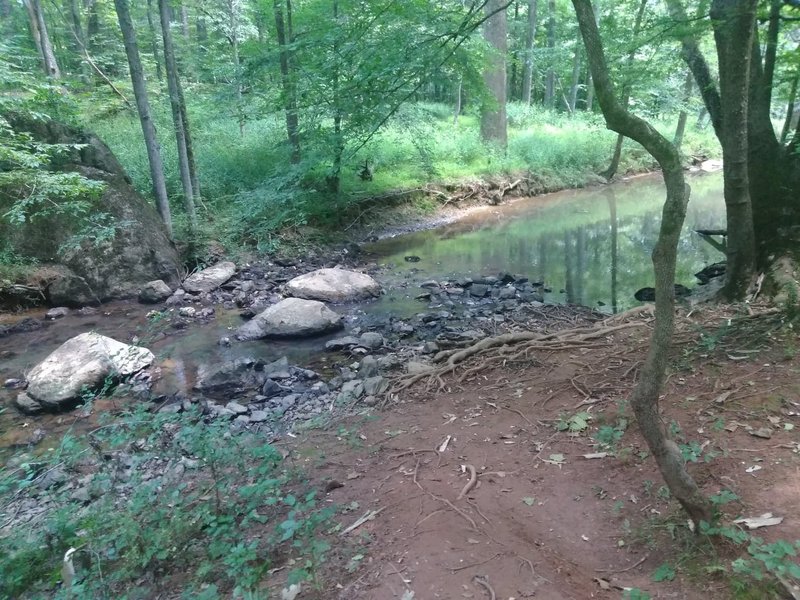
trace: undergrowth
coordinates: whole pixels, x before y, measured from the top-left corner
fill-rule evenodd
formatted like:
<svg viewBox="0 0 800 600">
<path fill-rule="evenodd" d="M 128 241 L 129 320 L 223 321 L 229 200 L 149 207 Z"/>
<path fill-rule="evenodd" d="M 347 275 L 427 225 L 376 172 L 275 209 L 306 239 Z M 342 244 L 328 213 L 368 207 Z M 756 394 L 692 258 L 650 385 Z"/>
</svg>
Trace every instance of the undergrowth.
<svg viewBox="0 0 800 600">
<path fill-rule="evenodd" d="M 158 597 L 162 592 L 180 590 L 185 598 L 266 598 L 273 568 L 288 574 L 281 583 L 309 582 L 312 586 L 329 547 L 320 532 L 331 527 L 333 508 L 320 506 L 316 493 L 303 481 L 302 474 L 285 465 L 279 452 L 254 433 L 231 434 L 229 424 L 206 423 L 199 412 L 177 415 L 151 414 L 142 405 L 80 437 L 65 434 L 59 446 L 38 457 L 23 455 L 12 458 L 0 471 L 0 511 L 4 541 L 0 550 L 0 598 L 43 598 L 108 599 Z M 74 579 L 65 572 L 62 560 L 71 547 L 76 550 L 71 558 L 75 573 Z"/>
</svg>

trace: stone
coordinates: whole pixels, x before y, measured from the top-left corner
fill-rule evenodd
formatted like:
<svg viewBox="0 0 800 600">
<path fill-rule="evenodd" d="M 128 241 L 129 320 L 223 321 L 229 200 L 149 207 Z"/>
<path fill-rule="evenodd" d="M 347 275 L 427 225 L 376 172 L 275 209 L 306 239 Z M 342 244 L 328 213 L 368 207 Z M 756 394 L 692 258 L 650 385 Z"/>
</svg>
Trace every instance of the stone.
<svg viewBox="0 0 800 600">
<path fill-rule="evenodd" d="M 409 361 L 406 366 L 407 373 L 411 375 L 421 374 L 425 374 L 429 373 L 433 371 L 433 367 L 429 364 L 423 363 L 416 361 Z"/>
<path fill-rule="evenodd" d="M 362 402 L 364 405 L 372 407 L 372 406 L 376 406 L 378 404 L 379 400 L 376 396 L 371 396 L 371 395 L 365 397 Z"/>
<path fill-rule="evenodd" d="M 379 367 L 378 362 L 373 356 L 365 356 L 361 361 L 359 365 L 359 375 L 362 377 L 371 377 L 378 374 Z"/>
<path fill-rule="evenodd" d="M 182 307 L 178 310 L 178 314 L 182 317 L 191 318 L 195 317 L 197 312 L 195 308 L 191 306 Z"/>
<path fill-rule="evenodd" d="M 271 379 L 267 379 L 264 384 L 261 391 L 263 395 L 267 398 L 272 398 L 280 395 L 286 391 L 288 391 L 275 381 Z"/>
<path fill-rule="evenodd" d="M 265 376 L 271 379 L 287 379 L 291 377 L 289 370 L 289 363 L 288 358 L 284 356 L 277 360 L 264 366 L 263 368 L 263 372 Z"/>
<path fill-rule="evenodd" d="M 3 387 L 7 389 L 20 389 L 25 386 L 25 382 L 23 379 L 15 378 L 9 378 L 4 381 Z"/>
<path fill-rule="evenodd" d="M 195 273 L 189 276 L 182 284 L 183 289 L 189 292 L 196 293 L 207 293 L 216 289 L 233 277 L 236 271 L 236 267 L 234 263 L 229 261 L 224 261 Z"/>
<path fill-rule="evenodd" d="M 481 298 L 485 296 L 489 291 L 489 286 L 486 284 L 482 284 L 474 283 L 469 288 L 469 292 L 472 296 Z"/>
<path fill-rule="evenodd" d="M 152 364 L 155 359 L 154 355 L 146 348 L 128 345 L 93 332 L 89 332 L 77 336 L 67 341 L 31 370 L 27 377 L 28 383 L 27 394 L 36 401 L 48 408 L 57 408 L 80 397 L 84 389 L 94 389 L 101 385 L 110 376 L 116 378 L 130 376 Z"/>
<path fill-rule="evenodd" d="M 165 301 L 166 305 L 171 306 L 181 304 L 185 301 L 186 297 L 186 293 L 184 289 L 179 288 Z"/>
<path fill-rule="evenodd" d="M 258 423 L 267 421 L 269 417 L 268 413 L 265 411 L 257 410 L 251 412 L 250 417 L 250 422 L 254 423 Z"/>
<path fill-rule="evenodd" d="M 359 340 L 359 344 L 369 349 L 374 350 L 378 349 L 383 346 L 384 342 L 384 338 L 380 333 L 374 332 L 365 332 L 360 336 Z"/>
<path fill-rule="evenodd" d="M 505 286 L 499 290 L 498 294 L 498 298 L 501 300 L 513 299 L 516 297 L 517 289 L 512 286 Z"/>
<path fill-rule="evenodd" d="M 158 303 L 164 301 L 172 295 L 173 291 L 167 283 L 160 279 L 157 279 L 146 283 L 139 291 L 138 298 L 140 303 L 151 304 Z"/>
<path fill-rule="evenodd" d="M 69 308 L 65 307 L 57 307 L 51 309 L 46 312 L 45 318 L 49 320 L 54 320 L 62 318 L 69 314 Z"/>
<path fill-rule="evenodd" d="M 365 390 L 363 382 L 361 380 L 355 379 L 344 383 L 336 400 L 341 403 L 347 403 L 356 401 L 363 395 Z"/>
<path fill-rule="evenodd" d="M 21 392 L 15 399 L 15 404 L 20 411 L 27 414 L 35 414 L 43 412 L 44 408 L 41 404 L 32 398 L 27 393 Z"/>
<path fill-rule="evenodd" d="M 380 296 L 381 290 L 380 284 L 371 277 L 365 274 L 341 269 L 324 268 L 294 278 L 286 284 L 286 290 L 289 295 L 308 300 L 316 300 L 336 303 L 363 300 Z"/>
<path fill-rule="evenodd" d="M 281 338 L 306 337 L 323 334 L 343 328 L 342 317 L 330 309 L 324 304 L 318 301 L 295 298 L 287 298 L 276 304 L 271 306 L 237 329 L 236 338 L 243 341 L 268 337 Z"/>
<path fill-rule="evenodd" d="M 210 371 L 201 371 L 194 388 L 204 394 L 218 397 L 224 399 L 240 395 L 247 391 L 257 389 L 261 387 L 263 380 L 256 372 L 254 367 L 259 363 L 253 358 L 243 357 L 223 364 Z"/>
<path fill-rule="evenodd" d="M 434 341 L 428 341 L 423 344 L 422 351 L 425 354 L 433 354 L 439 351 L 439 345 Z"/>
<path fill-rule="evenodd" d="M 26 317 L 10 325 L 0 325 L 0 338 L 17 333 L 25 333 L 41 329 L 44 325 L 43 321 L 30 317 Z"/>
<path fill-rule="evenodd" d="M 359 339 L 353 336 L 343 336 L 343 337 L 328 341 L 325 345 L 325 349 L 331 351 L 339 351 L 360 344 Z"/>
<path fill-rule="evenodd" d="M 229 410 L 238 415 L 247 414 L 248 412 L 248 408 L 237 402 L 234 401 L 227 403 L 225 407 Z"/>
<path fill-rule="evenodd" d="M 363 383 L 363 387 L 364 393 L 370 396 L 377 396 L 383 394 L 388 389 L 389 381 L 380 375 L 366 378 Z"/>
</svg>

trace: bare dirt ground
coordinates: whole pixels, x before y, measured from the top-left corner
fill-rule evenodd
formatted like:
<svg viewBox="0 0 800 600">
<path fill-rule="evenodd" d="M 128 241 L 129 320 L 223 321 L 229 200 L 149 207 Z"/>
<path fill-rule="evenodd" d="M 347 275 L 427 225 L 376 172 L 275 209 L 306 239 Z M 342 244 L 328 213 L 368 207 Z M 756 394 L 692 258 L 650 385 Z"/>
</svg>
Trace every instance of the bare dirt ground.
<svg viewBox="0 0 800 600">
<path fill-rule="evenodd" d="M 348 599 L 553 599 L 622 598 L 624 588 L 640 588 L 655 598 L 710 599 L 790 597 L 779 587 L 735 596 L 727 574 L 714 567 L 729 565 L 743 550 L 697 544 L 676 502 L 670 499 L 626 405 L 650 336 L 648 316 L 639 316 L 642 326 L 613 332 L 581 348 L 530 352 L 511 360 L 480 365 L 481 358 L 469 360 L 442 381 L 419 381 L 379 414 L 337 422 L 326 429 L 307 432 L 288 445 L 291 459 L 306 468 L 327 492 L 326 501 L 349 508 L 340 520 L 345 527 L 374 510 L 374 517 L 345 535 L 339 535 L 329 565 L 333 565 L 316 597 Z M 709 496 L 727 488 L 740 498 L 724 506 L 725 520 L 771 512 L 784 522 L 754 532 L 767 540 L 800 540 L 800 363 L 797 334 L 775 313 L 736 318 L 728 328 L 734 309 L 702 308 L 679 318 L 670 374 L 662 401 L 664 419 L 689 456 L 689 470 Z M 653 573 L 666 563 L 677 571 L 672 581 L 654 582 Z M 611 441 L 611 447 L 598 444 L 597 437 Z"/>
</svg>

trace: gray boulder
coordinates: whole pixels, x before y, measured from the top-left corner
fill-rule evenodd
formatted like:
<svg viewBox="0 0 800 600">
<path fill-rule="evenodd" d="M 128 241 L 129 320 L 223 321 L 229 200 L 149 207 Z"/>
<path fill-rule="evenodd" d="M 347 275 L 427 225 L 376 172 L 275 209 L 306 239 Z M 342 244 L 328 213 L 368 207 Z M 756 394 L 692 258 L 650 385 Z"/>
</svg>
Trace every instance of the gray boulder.
<svg viewBox="0 0 800 600">
<path fill-rule="evenodd" d="M 330 309 L 322 302 L 292 298 L 287 298 L 268 308 L 240 327 L 236 333 L 236 338 L 243 341 L 271 337 L 279 338 L 306 337 L 317 335 L 343 328 L 342 317 Z"/>
<path fill-rule="evenodd" d="M 79 398 L 84 389 L 94 389 L 102 385 L 106 378 L 111 377 L 117 378 L 129 376 L 149 366 L 154 360 L 154 355 L 148 349 L 125 344 L 93 332 L 88 332 L 77 336 L 67 341 L 31 370 L 27 377 L 28 382 L 27 395 L 46 408 L 59 408 Z"/>
<path fill-rule="evenodd" d="M 361 300 L 379 296 L 381 291 L 381 285 L 371 277 L 365 274 L 341 269 L 324 268 L 297 277 L 289 281 L 286 285 L 287 294 L 299 298 L 324 301 L 334 303 Z"/>
<path fill-rule="evenodd" d="M 224 261 L 195 273 L 189 276 L 182 284 L 184 290 L 194 293 L 206 293 L 216 289 L 233 277 L 236 271 L 236 267 L 234 263 L 228 261 Z"/>
<path fill-rule="evenodd" d="M 161 279 L 148 282 L 139 290 L 138 298 L 140 302 L 150 304 L 162 302 L 171 296 L 173 292 L 171 288 Z"/>
</svg>

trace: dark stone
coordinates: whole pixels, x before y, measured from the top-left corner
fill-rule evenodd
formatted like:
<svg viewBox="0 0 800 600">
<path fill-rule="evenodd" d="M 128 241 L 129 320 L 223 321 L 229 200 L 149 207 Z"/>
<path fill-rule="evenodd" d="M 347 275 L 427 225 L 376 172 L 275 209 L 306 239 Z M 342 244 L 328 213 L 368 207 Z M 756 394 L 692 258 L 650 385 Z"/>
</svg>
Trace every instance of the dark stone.
<svg viewBox="0 0 800 600">
<path fill-rule="evenodd" d="M 472 296 L 481 298 L 485 296 L 489 291 L 489 287 L 487 284 L 479 283 L 474 283 L 470 286 L 469 291 Z"/>
<path fill-rule="evenodd" d="M 725 275 L 726 269 L 726 262 L 719 262 L 707 266 L 694 275 L 699 281 L 701 285 L 705 285 L 712 279 Z"/>
<path fill-rule="evenodd" d="M 634 295 L 635 299 L 642 302 L 651 302 L 655 301 L 655 289 L 651 287 L 648 287 L 639 289 Z M 675 284 L 674 288 L 676 297 L 685 297 L 691 295 L 691 290 L 680 284 Z"/>
<path fill-rule="evenodd" d="M 35 331 L 43 327 L 43 322 L 31 317 L 27 317 L 19 321 L 10 325 L 0 326 L 0 337 L 4 337 L 10 335 L 18 333 L 25 333 Z"/>
<path fill-rule="evenodd" d="M 407 262 L 415 263 L 420 261 L 421 259 L 419 256 L 411 255 L 403 257 L 405 258 L 403 259 Z"/>
</svg>

